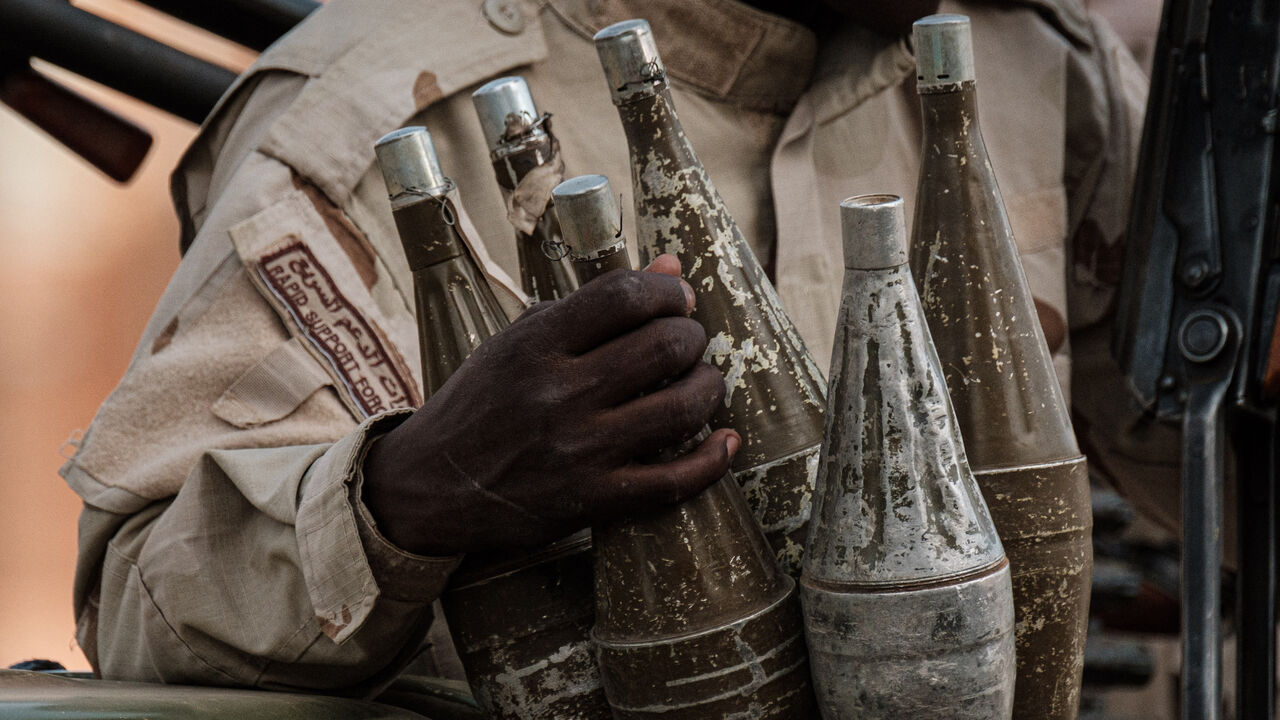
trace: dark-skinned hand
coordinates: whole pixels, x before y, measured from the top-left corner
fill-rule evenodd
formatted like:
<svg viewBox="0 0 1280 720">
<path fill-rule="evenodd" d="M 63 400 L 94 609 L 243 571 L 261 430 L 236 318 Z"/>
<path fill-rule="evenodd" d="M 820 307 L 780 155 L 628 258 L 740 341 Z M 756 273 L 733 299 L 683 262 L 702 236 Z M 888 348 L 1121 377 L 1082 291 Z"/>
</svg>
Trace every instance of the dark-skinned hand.
<svg viewBox="0 0 1280 720">
<path fill-rule="evenodd" d="M 556 540 L 586 526 L 676 503 L 697 493 L 724 475 L 741 441 L 733 430 L 716 430 L 693 451 L 670 461 L 652 464 L 636 462 L 700 432 L 725 394 L 723 376 L 701 360 L 708 339 L 701 325 L 687 316 L 695 304 L 692 288 L 679 277 L 679 262 L 665 254 L 644 271 L 614 271 L 589 283 L 563 300 L 540 303 L 486 341 L 416 413 L 373 444 L 365 460 L 363 499 L 385 537 L 409 552 L 431 555 L 534 546 Z"/>
</svg>

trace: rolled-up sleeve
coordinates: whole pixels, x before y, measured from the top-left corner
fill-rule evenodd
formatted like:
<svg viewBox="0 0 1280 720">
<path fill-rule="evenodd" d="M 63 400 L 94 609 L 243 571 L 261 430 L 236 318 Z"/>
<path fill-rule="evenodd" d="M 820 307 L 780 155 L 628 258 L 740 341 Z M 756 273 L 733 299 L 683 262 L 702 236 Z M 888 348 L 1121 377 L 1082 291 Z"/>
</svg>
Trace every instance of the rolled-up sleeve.
<svg viewBox="0 0 1280 720">
<path fill-rule="evenodd" d="M 431 619 L 430 607 L 458 559 L 410 556 L 381 539 L 352 496 L 364 452 L 370 442 L 408 415 L 407 411 L 370 418 L 334 444 L 210 451 L 202 456 L 175 497 L 126 516 L 87 506 L 82 523 L 82 539 L 109 536 L 101 552 L 101 580 L 80 612 L 82 641 L 96 649 L 98 669 L 107 678 L 337 691 L 366 695 L 387 681 L 417 653 Z M 391 568 L 380 581 L 372 567 Z M 367 551 L 362 535 L 374 540 Z"/>
<path fill-rule="evenodd" d="M 361 466 L 367 447 L 413 412 L 405 408 L 361 419 L 344 393 L 350 390 L 252 281 L 256 267 L 232 247 L 230 228 L 298 191 L 298 179 L 288 166 L 253 150 L 275 117 L 306 84 L 297 74 L 270 72 L 252 79 L 209 125 L 190 153 L 185 173 L 204 181 L 178 183 L 190 193 L 195 234 L 121 382 L 101 407 L 62 475 L 83 500 L 74 597 L 78 640 L 96 671 L 106 678 L 370 695 L 385 684 L 420 652 L 432 618 L 431 607 L 460 558 L 423 558 L 404 552 L 384 539 L 360 500 Z M 352 301 L 346 318 L 365 319 L 369 333 L 388 329 L 388 304 L 412 325 L 411 309 L 399 307 L 382 261 L 372 257 L 369 272 L 379 285 Z M 418 349 L 396 342 L 402 334 L 380 337 L 386 354 L 414 357 Z M 204 156 L 218 159 L 216 166 L 191 165 Z M 358 278 L 352 268 L 330 268 Z"/>
</svg>

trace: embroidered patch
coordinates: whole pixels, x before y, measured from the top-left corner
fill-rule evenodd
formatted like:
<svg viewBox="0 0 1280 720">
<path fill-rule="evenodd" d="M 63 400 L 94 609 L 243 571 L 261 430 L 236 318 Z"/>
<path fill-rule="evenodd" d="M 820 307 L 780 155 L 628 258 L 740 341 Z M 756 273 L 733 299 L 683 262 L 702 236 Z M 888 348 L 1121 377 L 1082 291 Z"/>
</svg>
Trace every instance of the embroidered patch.
<svg viewBox="0 0 1280 720">
<path fill-rule="evenodd" d="M 417 407 L 414 382 L 385 345 L 378 330 L 342 293 L 333 279 L 304 243 L 297 238 L 258 260 L 257 270 L 265 285 L 287 311 L 311 345 L 326 358 L 365 417 L 395 409 Z"/>
</svg>

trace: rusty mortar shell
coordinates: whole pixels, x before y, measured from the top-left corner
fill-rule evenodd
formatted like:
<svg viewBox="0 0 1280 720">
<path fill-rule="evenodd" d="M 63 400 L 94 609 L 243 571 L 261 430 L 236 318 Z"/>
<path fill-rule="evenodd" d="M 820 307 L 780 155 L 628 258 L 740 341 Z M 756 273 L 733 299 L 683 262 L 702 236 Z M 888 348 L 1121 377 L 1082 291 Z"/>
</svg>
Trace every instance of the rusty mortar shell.
<svg viewBox="0 0 1280 720">
<path fill-rule="evenodd" d="M 711 717 L 810 718 L 812 697 L 793 581 L 778 569 L 775 558 L 731 474 L 680 506 L 594 528 L 596 607 L 595 639 L 603 682 L 616 718 L 702 718 Z M 570 255 L 583 284 L 613 269 L 630 267 L 613 191 L 604 176 L 590 175 L 567 180 L 554 190 Z M 669 459 L 693 447 L 710 433 L 707 429 L 681 446 L 660 453 L 658 459 Z"/>
<path fill-rule="evenodd" d="M 726 401 L 713 418 L 713 426 L 734 428 L 744 440 L 732 469 L 787 574 L 799 576 L 821 440 L 826 387 L 822 375 L 785 311 L 770 281 L 727 209 L 685 135 L 675 109 L 651 29 L 643 20 L 618 23 L 598 32 L 595 42 L 628 141 L 637 227 L 642 263 L 664 252 L 676 255 L 699 296 L 693 317 L 703 324 L 710 339 L 705 359 L 725 373 Z"/>
<path fill-rule="evenodd" d="M 616 719 L 690 720 L 716 717 L 769 718 L 812 718 L 814 711 L 807 656 L 794 580 L 782 573 L 736 482 L 728 474 L 707 490 L 675 507 L 593 529 L 595 548 L 596 622 L 593 634 L 603 682 Z M 701 442 L 705 431 L 692 441 Z"/>
<path fill-rule="evenodd" d="M 1015 675 L 1013 602 L 1009 570 L 1001 543 L 967 461 L 940 367 L 909 271 L 902 199 L 889 194 L 849 198 L 841 204 L 846 269 L 831 366 L 825 436 L 800 587 L 814 684 L 823 718 L 992 720 L 1011 716 Z"/>
<path fill-rule="evenodd" d="M 507 206 L 509 220 L 515 229 L 521 283 L 524 291 L 535 301 L 557 299 L 565 296 L 578 286 L 576 280 L 564 256 L 558 223 L 550 201 L 550 190 L 563 178 L 564 166 L 557 140 L 550 130 L 550 116 L 540 114 L 525 79 L 517 75 L 489 81 L 471 95 L 488 146 L 495 176 Z"/>
<path fill-rule="evenodd" d="M 621 219 L 616 197 L 607 178 L 601 175 L 583 175 L 564 181 L 552 191 L 569 258 L 580 283 L 583 284 L 614 269 L 632 269 L 621 227 Z"/>
<path fill-rule="evenodd" d="M 455 573 L 442 598 L 450 630 L 474 694 L 489 717 L 513 720 L 526 718 L 602 720 L 610 716 L 588 638 L 594 614 L 590 536 L 582 533 L 532 552 L 470 554 Z M 393 214 L 413 274 L 424 382 L 424 397 L 434 394 L 480 343 L 509 324 L 505 315 L 458 232 L 455 185 L 441 172 L 425 128 L 408 128 L 388 135 L 375 147 L 392 197 Z"/>
<path fill-rule="evenodd" d="M 961 80 L 957 84 L 919 84 L 923 123 L 921 164 L 910 262 L 928 323 L 940 357 L 969 460 L 1009 558 L 1015 600 L 1018 668 L 1013 717 L 1039 720 L 1077 717 L 1092 565 L 1090 496 L 1086 463 L 1078 447 L 1066 403 L 1041 328 L 979 124 L 975 80 Z M 951 47 L 953 51 L 932 54 L 928 72 L 963 78 L 972 57 L 947 60 L 971 45 L 963 15 L 940 20 L 928 18 L 915 24 L 916 47 Z"/>
</svg>

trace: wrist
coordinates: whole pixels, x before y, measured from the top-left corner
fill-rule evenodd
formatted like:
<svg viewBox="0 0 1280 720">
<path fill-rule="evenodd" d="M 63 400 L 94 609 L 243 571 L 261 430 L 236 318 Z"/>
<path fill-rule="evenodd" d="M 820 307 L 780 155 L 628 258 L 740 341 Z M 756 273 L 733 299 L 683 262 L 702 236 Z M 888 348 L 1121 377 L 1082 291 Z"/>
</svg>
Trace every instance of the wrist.
<svg viewBox="0 0 1280 720">
<path fill-rule="evenodd" d="M 353 493 L 353 501 L 358 503 L 374 534 L 402 552 L 421 557 L 445 558 L 459 556 L 461 551 L 454 545 L 440 541 L 443 521 L 431 518 L 439 503 L 423 503 L 420 489 L 431 484 L 422 474 L 423 463 L 406 462 L 394 431 L 372 439 L 358 468 Z"/>
</svg>

